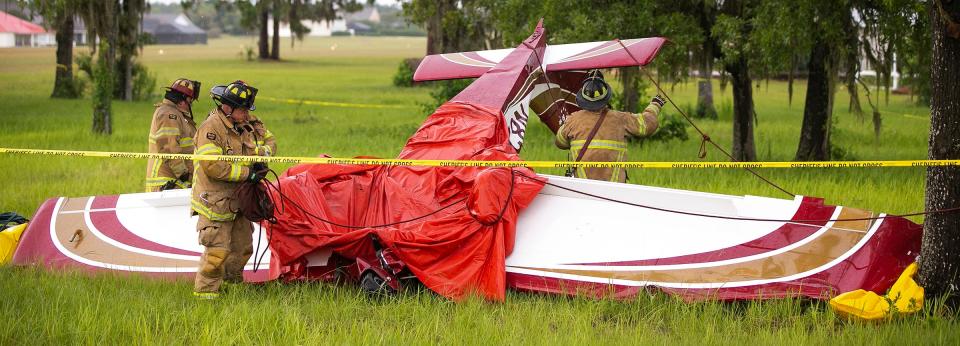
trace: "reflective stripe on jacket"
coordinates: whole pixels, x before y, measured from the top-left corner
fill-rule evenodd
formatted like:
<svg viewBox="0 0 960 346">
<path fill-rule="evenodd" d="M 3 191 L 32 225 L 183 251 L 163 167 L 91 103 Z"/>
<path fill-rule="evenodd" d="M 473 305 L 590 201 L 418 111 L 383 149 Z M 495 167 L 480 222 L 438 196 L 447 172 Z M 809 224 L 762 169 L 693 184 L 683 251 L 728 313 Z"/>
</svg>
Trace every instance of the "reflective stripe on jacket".
<svg viewBox="0 0 960 346">
<path fill-rule="evenodd" d="M 239 209 L 234 198 L 235 192 L 241 182 L 249 179 L 251 172 L 249 166 L 253 163 L 243 162 L 211 161 L 195 161 L 191 202 L 192 213 L 200 214 L 214 221 L 230 221 L 236 217 L 235 211 Z M 233 121 L 217 109 L 211 111 L 207 119 L 200 125 L 195 138 L 196 147 L 195 155 L 215 155 L 272 156 L 276 151 L 275 137 L 258 119 L 252 116 L 249 122 L 234 126 Z"/>
<path fill-rule="evenodd" d="M 642 137 L 651 135 L 657 130 L 658 124 L 656 120 L 660 111 L 660 107 L 652 102 L 640 115 L 612 110 L 608 110 L 606 117 L 589 145 L 580 161 L 589 162 L 617 162 L 624 161 L 627 156 L 627 146 L 626 139 L 630 137 Z M 587 138 L 599 119 L 600 112 L 581 110 L 570 115 L 562 126 L 558 129 L 555 140 L 556 145 L 562 149 L 569 149 L 569 160 L 576 159 Z M 576 177 L 618 182 L 626 182 L 626 170 L 622 168 L 592 168 L 578 168 L 575 172 Z"/>
<path fill-rule="evenodd" d="M 196 132 L 196 125 L 190 113 L 180 111 L 172 101 L 164 99 L 161 103 L 155 104 L 156 108 L 153 116 L 150 133 L 148 139 L 148 153 L 191 154 L 194 150 L 194 136 Z M 180 181 L 176 178 L 193 171 L 193 163 L 188 160 L 169 160 L 150 158 L 148 160 L 145 183 L 146 191 L 159 191 L 161 187 L 172 181 L 180 188 L 189 188 L 189 181 Z"/>
</svg>

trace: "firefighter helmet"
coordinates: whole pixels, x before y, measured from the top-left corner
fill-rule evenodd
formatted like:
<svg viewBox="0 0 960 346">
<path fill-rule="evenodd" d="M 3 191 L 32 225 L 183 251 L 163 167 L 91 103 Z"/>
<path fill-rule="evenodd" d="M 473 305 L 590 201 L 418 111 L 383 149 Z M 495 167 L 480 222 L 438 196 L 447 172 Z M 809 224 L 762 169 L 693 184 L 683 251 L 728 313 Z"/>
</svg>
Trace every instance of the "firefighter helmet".
<svg viewBox="0 0 960 346">
<path fill-rule="evenodd" d="M 227 104 L 234 108 L 246 108 L 252 111 L 256 109 L 254 102 L 258 89 L 248 85 L 243 80 L 238 80 L 225 86 L 221 85 L 211 89 L 211 94 L 214 100 L 220 103 Z"/>
<path fill-rule="evenodd" d="M 180 93 L 194 100 L 198 99 L 201 82 L 184 78 L 180 78 L 175 80 L 167 90 L 175 91 Z"/>
<path fill-rule="evenodd" d="M 582 109 L 593 111 L 598 111 L 607 105 L 611 97 L 611 87 L 605 82 L 602 74 L 597 70 L 593 70 L 583 82 L 581 88 L 576 97 L 578 106 Z"/>
</svg>

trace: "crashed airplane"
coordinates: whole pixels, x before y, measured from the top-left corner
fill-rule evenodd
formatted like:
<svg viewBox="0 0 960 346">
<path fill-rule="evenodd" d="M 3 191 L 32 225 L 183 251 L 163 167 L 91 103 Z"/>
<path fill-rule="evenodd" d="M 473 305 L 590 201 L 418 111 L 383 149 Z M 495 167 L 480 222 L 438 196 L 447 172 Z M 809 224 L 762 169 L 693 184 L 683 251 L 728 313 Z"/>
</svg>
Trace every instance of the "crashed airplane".
<svg viewBox="0 0 960 346">
<path fill-rule="evenodd" d="M 903 218 L 854 208 L 828 205 L 821 198 L 798 196 L 791 199 L 727 195 L 536 174 L 527 168 L 369 166 L 306 164 L 289 168 L 270 191 L 277 208 L 277 222 L 255 226 L 255 244 L 260 244 L 245 270 L 246 281 L 295 280 L 353 281 L 370 290 L 393 291 L 416 283 L 454 300 L 475 294 L 494 301 L 503 300 L 506 289 L 558 294 L 627 297 L 652 288 L 689 299 L 760 299 L 795 296 L 823 299 L 860 288 L 883 294 L 919 253 L 922 226 Z M 537 118 L 554 132 L 576 106 L 573 92 L 588 69 L 649 65 L 666 41 L 662 37 L 547 46 L 542 24 L 532 34 L 516 48 L 426 56 L 413 77 L 418 81 L 477 78 L 469 87 L 435 111 L 409 139 L 398 159 L 520 160 L 527 126 Z M 193 277 L 202 250 L 195 231 L 196 216 L 190 217 L 189 189 L 107 196 L 50 198 L 35 212 L 13 257 L 14 264 L 127 272 L 163 277 Z"/>
</svg>

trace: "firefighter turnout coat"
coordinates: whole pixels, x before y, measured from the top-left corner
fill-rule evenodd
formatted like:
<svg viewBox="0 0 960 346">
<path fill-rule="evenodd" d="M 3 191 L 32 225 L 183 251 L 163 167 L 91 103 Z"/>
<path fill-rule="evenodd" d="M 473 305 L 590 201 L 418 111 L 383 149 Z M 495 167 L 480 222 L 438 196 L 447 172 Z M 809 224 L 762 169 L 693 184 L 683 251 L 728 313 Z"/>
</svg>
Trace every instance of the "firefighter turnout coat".
<svg viewBox="0 0 960 346">
<path fill-rule="evenodd" d="M 196 124 L 191 114 L 180 110 L 172 101 L 164 99 L 161 103 L 155 104 L 156 108 L 153 117 L 148 142 L 148 152 L 153 153 L 180 154 L 191 154 L 194 150 L 194 138 L 196 131 Z M 160 191 L 163 186 L 171 182 L 178 188 L 188 188 L 191 180 L 189 175 L 193 170 L 193 163 L 189 160 L 169 160 L 154 158 L 148 158 L 145 187 L 147 192 Z M 179 180 L 180 177 L 186 177 L 183 181 Z"/>
<path fill-rule="evenodd" d="M 218 109 L 214 109 L 201 125 L 195 139 L 197 146 L 194 154 L 204 155 L 273 156 L 276 151 L 275 137 L 253 114 L 247 123 L 234 125 L 233 121 Z M 239 209 L 234 197 L 235 192 L 240 183 L 249 178 L 251 173 L 250 162 L 198 161 L 195 165 L 191 203 L 192 211 L 214 221 L 231 221 L 235 219 L 235 211 Z"/>
<path fill-rule="evenodd" d="M 645 137 L 655 133 L 659 125 L 658 118 L 661 106 L 652 102 L 640 115 L 612 110 L 608 110 L 604 120 L 585 152 L 580 161 L 587 162 L 621 162 L 626 158 L 628 137 Z M 600 117 L 600 112 L 581 110 L 570 115 L 562 126 L 557 131 L 555 143 L 560 149 L 569 149 L 570 160 L 575 160 L 589 135 Z M 626 182 L 627 178 L 626 170 L 622 168 L 581 168 L 576 169 L 574 173 L 576 177 L 615 182 Z"/>
</svg>

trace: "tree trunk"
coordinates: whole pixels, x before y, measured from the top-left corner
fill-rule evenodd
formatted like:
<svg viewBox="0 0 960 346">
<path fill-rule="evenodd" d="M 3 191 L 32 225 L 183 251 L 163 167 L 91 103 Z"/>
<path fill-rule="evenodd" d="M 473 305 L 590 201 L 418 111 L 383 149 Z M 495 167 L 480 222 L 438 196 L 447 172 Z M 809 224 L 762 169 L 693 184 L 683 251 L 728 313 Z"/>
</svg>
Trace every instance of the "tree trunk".
<svg viewBox="0 0 960 346">
<path fill-rule="evenodd" d="M 701 58 L 700 71 L 700 79 L 698 82 L 698 95 L 696 112 L 695 116 L 701 118 L 717 119 L 717 114 L 713 99 L 712 78 L 712 69 L 713 53 L 708 50 L 709 45 L 705 44 L 705 49 Z"/>
<path fill-rule="evenodd" d="M 74 98 L 78 97 L 78 91 L 74 82 L 73 73 L 73 67 L 74 19 L 70 13 L 63 13 L 57 18 L 55 18 L 57 50 L 56 51 L 56 65 L 55 84 L 51 96 L 55 98 Z"/>
<path fill-rule="evenodd" d="M 120 51 L 120 57 L 116 64 L 117 69 L 116 71 L 118 79 L 118 83 L 115 96 L 125 101 L 132 101 L 132 56 L 126 51 Z"/>
<path fill-rule="evenodd" d="M 273 28 L 273 33 L 271 49 L 271 59 L 276 60 L 280 60 L 280 32 L 280 5 L 278 1 L 275 1 L 273 5 L 274 7 L 272 12 L 273 22 L 272 24 Z"/>
<path fill-rule="evenodd" d="M 270 59 L 269 44 L 269 36 L 268 27 L 269 15 L 269 11 L 266 5 L 261 5 L 259 9 L 260 13 L 259 15 L 260 19 L 258 24 L 260 28 L 258 44 L 259 58 L 262 59 Z"/>
<path fill-rule="evenodd" d="M 619 69 L 622 89 L 622 111 L 634 113 L 638 112 L 639 98 L 637 86 L 638 71 L 636 67 L 625 67 Z"/>
<path fill-rule="evenodd" d="M 752 95 L 752 81 L 749 75 L 747 60 L 745 56 L 741 56 L 737 61 L 727 67 L 728 71 L 731 76 L 733 87 L 733 106 L 734 110 L 733 119 L 733 139 L 732 154 L 737 161 L 756 161 L 756 154 L 754 142 L 754 107 Z"/>
<path fill-rule="evenodd" d="M 442 19 L 445 12 L 442 2 L 435 3 L 436 9 L 434 15 L 429 18 L 426 23 L 427 39 L 427 55 L 443 53 L 443 36 Z"/>
<path fill-rule="evenodd" d="M 928 158 L 936 160 L 949 159 L 960 159 L 960 108 L 960 58 L 960 38 L 948 37 L 946 21 L 939 14 L 934 3 L 931 10 L 932 44 L 933 48 L 931 67 L 931 120 L 929 140 Z M 935 297 L 952 294 L 950 301 L 954 306 L 959 300 L 956 292 L 960 287 L 960 218 L 958 213 L 926 215 L 924 223 L 924 230 L 920 260 L 920 282 L 928 295 Z M 928 167 L 926 179 L 925 201 L 927 211 L 957 207 L 960 200 L 960 167 Z M 950 3 L 943 1 L 944 9 L 955 18 L 960 18 L 960 1 Z"/>
<path fill-rule="evenodd" d="M 99 50 L 94 74 L 93 117 L 93 123 L 92 130 L 95 134 L 108 135 L 112 133 L 112 107 L 111 102 L 114 91 L 115 75 L 115 38 L 101 39 L 101 46 Z"/>
<path fill-rule="evenodd" d="M 126 101 L 133 101 L 133 61 L 138 43 L 138 28 L 141 21 L 140 12 L 138 6 L 140 3 L 136 1 L 128 0 L 122 3 L 122 10 L 116 15 L 118 29 L 116 49 L 119 49 L 120 58 L 117 64 L 117 70 L 119 81 L 117 92 L 117 96 Z"/>
<path fill-rule="evenodd" d="M 829 43 L 819 37 L 812 48 L 808 67 L 809 67 L 808 87 L 805 100 L 804 115 L 798 147 L 795 160 L 800 161 L 824 161 L 830 159 L 830 133 L 832 113 L 832 104 L 831 100 L 834 89 L 832 76 L 833 66 L 832 58 L 833 52 Z"/>
</svg>

